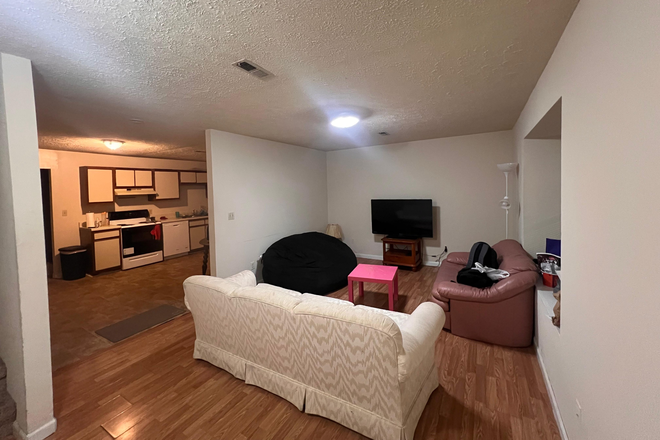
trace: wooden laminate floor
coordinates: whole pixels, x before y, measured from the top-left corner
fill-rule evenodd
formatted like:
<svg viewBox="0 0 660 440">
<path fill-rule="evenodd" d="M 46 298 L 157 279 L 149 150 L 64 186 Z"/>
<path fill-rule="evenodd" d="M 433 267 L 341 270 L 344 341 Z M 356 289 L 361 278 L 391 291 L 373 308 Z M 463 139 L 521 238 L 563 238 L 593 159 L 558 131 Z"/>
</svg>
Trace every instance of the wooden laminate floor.
<svg viewBox="0 0 660 440">
<path fill-rule="evenodd" d="M 360 435 L 324 418 L 303 414 L 286 401 L 257 387 L 250 386 L 206 362 L 194 360 L 192 356 L 195 335 L 192 316 L 188 314 L 58 369 L 54 374 L 55 413 L 59 429 L 50 439 L 56 440 L 163 439 L 238 439 L 242 440 L 285 439 L 364 439 Z M 463 339 L 443 331 L 436 344 L 436 361 L 441 385 L 431 396 L 418 424 L 415 439 L 525 439 L 560 439 L 533 349 L 510 349 Z M 428 296 L 437 268 L 426 267 L 416 273 L 401 271 L 400 276 L 400 298 L 396 306 L 398 310 L 410 313 Z M 365 284 L 364 304 L 385 308 L 388 301 L 384 285 Z M 331 296 L 347 298 L 347 289 L 342 289 Z"/>
<path fill-rule="evenodd" d="M 95 333 L 95 331 L 166 303 L 184 309 L 182 283 L 188 276 L 201 274 L 203 254 L 198 252 L 186 256 L 167 260 L 163 262 L 126 271 L 116 271 L 72 281 L 66 281 L 59 279 L 49 279 L 49 297 L 52 363 L 54 370 L 88 356 L 100 350 L 110 347 L 114 344 Z"/>
</svg>

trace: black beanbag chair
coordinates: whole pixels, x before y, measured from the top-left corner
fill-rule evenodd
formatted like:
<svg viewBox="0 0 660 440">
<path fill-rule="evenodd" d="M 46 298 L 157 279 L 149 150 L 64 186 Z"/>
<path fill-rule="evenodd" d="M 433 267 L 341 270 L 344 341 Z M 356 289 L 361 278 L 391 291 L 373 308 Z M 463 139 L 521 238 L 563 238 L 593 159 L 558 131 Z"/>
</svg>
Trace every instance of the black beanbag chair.
<svg viewBox="0 0 660 440">
<path fill-rule="evenodd" d="M 351 249 L 339 239 L 316 231 L 286 237 L 272 244 L 264 254 L 262 259 L 263 269 L 262 274 L 264 282 L 303 293 L 311 293 L 319 295 L 327 295 L 348 285 L 347 277 L 357 265 L 357 258 Z"/>
</svg>

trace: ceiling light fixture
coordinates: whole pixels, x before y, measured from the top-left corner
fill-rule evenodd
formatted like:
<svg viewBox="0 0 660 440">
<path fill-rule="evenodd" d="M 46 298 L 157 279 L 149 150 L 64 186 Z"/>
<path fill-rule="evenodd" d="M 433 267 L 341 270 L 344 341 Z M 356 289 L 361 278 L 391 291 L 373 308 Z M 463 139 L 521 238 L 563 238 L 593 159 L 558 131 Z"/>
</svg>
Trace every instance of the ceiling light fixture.
<svg viewBox="0 0 660 440">
<path fill-rule="evenodd" d="M 347 114 L 343 114 L 331 120 L 330 124 L 335 127 L 340 128 L 348 128 L 353 126 L 357 124 L 360 120 L 357 116 Z"/>
<path fill-rule="evenodd" d="M 124 141 L 114 140 L 103 140 L 104 145 L 108 148 L 112 150 L 116 150 L 121 147 L 124 143 Z"/>
</svg>

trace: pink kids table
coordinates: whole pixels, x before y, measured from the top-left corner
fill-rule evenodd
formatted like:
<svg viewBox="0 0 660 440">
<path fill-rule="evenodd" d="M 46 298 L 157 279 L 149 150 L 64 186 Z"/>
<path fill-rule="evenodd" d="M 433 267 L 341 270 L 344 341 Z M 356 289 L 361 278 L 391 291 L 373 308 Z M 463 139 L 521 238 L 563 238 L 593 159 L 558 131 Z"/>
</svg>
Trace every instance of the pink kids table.
<svg viewBox="0 0 660 440">
<path fill-rule="evenodd" d="M 348 283 L 349 301 L 353 302 L 353 282 L 356 281 L 359 283 L 359 295 L 361 298 L 364 294 L 363 282 L 368 282 L 386 284 L 388 285 L 389 306 L 389 310 L 394 311 L 394 302 L 398 297 L 398 276 L 397 267 L 364 264 L 360 264 L 348 275 Z"/>
</svg>

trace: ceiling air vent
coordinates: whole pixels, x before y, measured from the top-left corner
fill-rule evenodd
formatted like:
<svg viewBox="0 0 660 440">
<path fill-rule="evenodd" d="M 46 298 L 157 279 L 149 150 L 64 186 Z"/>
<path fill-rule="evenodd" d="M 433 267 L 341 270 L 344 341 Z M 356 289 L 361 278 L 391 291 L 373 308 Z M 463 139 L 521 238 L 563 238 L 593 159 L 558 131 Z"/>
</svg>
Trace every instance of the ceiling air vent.
<svg viewBox="0 0 660 440">
<path fill-rule="evenodd" d="M 274 76 L 273 74 L 262 68 L 253 62 L 245 59 L 232 63 L 232 65 L 260 79 L 268 79 Z"/>
</svg>

